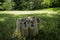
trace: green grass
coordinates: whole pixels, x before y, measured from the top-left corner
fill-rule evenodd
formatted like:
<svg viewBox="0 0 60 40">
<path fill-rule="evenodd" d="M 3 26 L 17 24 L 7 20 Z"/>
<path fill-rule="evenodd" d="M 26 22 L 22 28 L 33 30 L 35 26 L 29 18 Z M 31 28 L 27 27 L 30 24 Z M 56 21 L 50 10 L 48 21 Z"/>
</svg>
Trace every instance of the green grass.
<svg viewBox="0 0 60 40">
<path fill-rule="evenodd" d="M 24 14 L 26 15 L 22 14 L 24 15 L 20 15 L 6 14 L 0 14 L 0 40 L 19 40 L 21 39 L 17 36 L 13 37 L 12 36 L 14 33 L 16 26 L 16 20 L 19 18 L 29 16 L 35 16 L 40 18 L 41 24 L 40 22 L 40 27 L 39 34 L 34 38 L 37 40 L 60 40 L 60 15 L 56 14 L 49 14 L 45 13 L 47 14 Z M 26 38 L 26 40 L 29 40 L 29 38 Z M 21 40 L 23 40 L 22 38 Z M 31 39 L 32 39 L 32 38 L 31 37 Z"/>
<path fill-rule="evenodd" d="M 58 8 L 49 8 L 37 10 L 31 11 L 0 11 L 0 14 L 17 14 L 15 15 L 19 14 L 17 15 L 22 14 L 35 14 L 39 13 L 40 14 L 44 13 L 53 14 L 59 14 L 60 12 L 60 8 L 56 7 Z"/>
<path fill-rule="evenodd" d="M 16 21 L 19 17 L 20 18 L 28 16 L 34 16 L 39 17 L 41 22 L 40 21 L 40 26 L 39 30 L 40 28 L 39 33 L 40 34 L 36 35 L 35 39 L 38 40 L 60 40 L 60 8 L 49 8 L 47 9 L 43 9 L 42 11 L 46 10 L 45 11 L 51 10 L 50 11 L 58 12 L 56 13 L 58 14 L 50 14 L 46 13 L 38 14 L 21 14 L 17 15 L 11 14 L 3 14 L 5 13 L 1 14 L 0 15 L 0 40 L 22 40 L 24 39 L 18 36 L 14 36 L 13 38 L 13 34 L 16 34 L 14 33 L 16 26 Z M 26 40 L 29 40 L 33 38 L 30 38 L 30 39 L 26 37 Z"/>
</svg>

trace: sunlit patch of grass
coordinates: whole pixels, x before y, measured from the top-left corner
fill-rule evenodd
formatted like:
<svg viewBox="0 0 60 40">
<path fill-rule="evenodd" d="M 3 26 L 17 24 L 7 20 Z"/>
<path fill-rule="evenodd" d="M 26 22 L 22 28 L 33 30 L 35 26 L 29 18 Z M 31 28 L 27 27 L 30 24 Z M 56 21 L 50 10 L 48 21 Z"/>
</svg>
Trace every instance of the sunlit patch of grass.
<svg viewBox="0 0 60 40">
<path fill-rule="evenodd" d="M 57 14 L 59 12 L 60 14 L 60 8 L 48 8 L 46 9 L 37 10 L 31 11 L 0 11 L 0 14 L 12 14 L 16 15 L 23 14 L 40 14 L 44 13 L 53 14 Z"/>
<path fill-rule="evenodd" d="M 5 21 L 5 18 L 0 18 L 0 21 Z"/>
</svg>

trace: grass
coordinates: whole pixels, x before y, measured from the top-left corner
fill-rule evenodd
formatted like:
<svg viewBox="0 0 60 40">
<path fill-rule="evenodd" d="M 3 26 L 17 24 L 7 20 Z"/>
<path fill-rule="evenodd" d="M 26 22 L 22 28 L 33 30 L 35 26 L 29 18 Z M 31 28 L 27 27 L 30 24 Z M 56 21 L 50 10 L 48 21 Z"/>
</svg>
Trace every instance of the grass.
<svg viewBox="0 0 60 40">
<path fill-rule="evenodd" d="M 0 40 L 23 40 L 23 39 L 17 36 L 15 37 L 12 36 L 12 33 L 13 35 L 16 27 L 16 20 L 21 17 L 31 16 L 35 16 L 40 18 L 41 23 L 40 24 L 40 28 L 39 33 L 35 38 L 35 40 L 60 40 L 60 15 L 56 14 L 51 14 L 44 13 L 40 14 L 22 14 L 18 15 L 10 14 L 0 14 Z M 26 38 L 26 40 L 31 40 L 28 38 Z M 32 40 L 32 38 L 30 39 Z"/>
<path fill-rule="evenodd" d="M 15 15 L 19 14 L 17 15 L 22 14 L 34 14 L 35 12 L 35 14 L 39 13 L 40 14 L 44 13 L 53 14 L 60 13 L 60 8 L 46 8 L 48 9 L 44 9 L 32 11 L 0 11 L 0 14 L 3 14 L 1 13 L 6 14 L 17 14 Z"/>
<path fill-rule="evenodd" d="M 36 16 L 36 17 L 39 17 L 41 22 L 40 22 L 39 34 L 38 35 L 36 35 L 35 40 L 60 40 L 60 8 L 48 8 L 48 9 L 39 10 L 39 13 L 38 10 L 34 11 L 34 12 L 31 11 L 30 12 L 29 11 L 24 12 L 22 11 L 23 14 L 20 14 L 21 12 L 13 12 L 13 11 L 10 11 L 11 12 L 7 11 L 7 12 L 9 12 L 9 13 L 6 13 L 6 11 L 3 11 L 3 13 L 1 13 L 2 11 L 0 11 L 0 40 L 23 40 L 24 38 L 22 38 L 17 35 L 15 36 L 15 35 L 13 36 L 13 34 L 16 34 L 14 32 L 16 28 L 16 21 L 18 18 L 26 17 L 27 16 L 28 17 L 28 16 Z M 26 40 L 34 40 L 31 38 L 29 39 L 28 37 L 26 37 Z M 55 11 L 56 13 L 54 13 Z M 24 13 L 26 13 L 25 15 Z M 31 15 L 30 13 L 32 13 Z M 29 12 L 29 15 L 28 12 Z M 46 11 L 48 11 L 46 12 Z M 51 12 L 52 11 L 52 12 Z M 10 13 L 10 14 L 9 14 Z M 18 15 L 17 15 L 18 14 Z M 17 33 L 18 34 L 18 33 Z"/>
</svg>

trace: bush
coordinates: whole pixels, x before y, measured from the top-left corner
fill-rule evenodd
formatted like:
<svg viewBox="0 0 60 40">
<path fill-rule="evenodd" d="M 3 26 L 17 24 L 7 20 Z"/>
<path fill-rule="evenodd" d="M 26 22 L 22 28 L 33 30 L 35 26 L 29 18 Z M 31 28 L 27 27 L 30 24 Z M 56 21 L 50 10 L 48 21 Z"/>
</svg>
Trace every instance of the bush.
<svg viewBox="0 0 60 40">
<path fill-rule="evenodd" d="M 12 10 L 13 10 L 15 3 L 11 0 L 5 0 L 5 1 L 2 6 L 3 6 L 4 9 L 9 11 Z"/>
</svg>

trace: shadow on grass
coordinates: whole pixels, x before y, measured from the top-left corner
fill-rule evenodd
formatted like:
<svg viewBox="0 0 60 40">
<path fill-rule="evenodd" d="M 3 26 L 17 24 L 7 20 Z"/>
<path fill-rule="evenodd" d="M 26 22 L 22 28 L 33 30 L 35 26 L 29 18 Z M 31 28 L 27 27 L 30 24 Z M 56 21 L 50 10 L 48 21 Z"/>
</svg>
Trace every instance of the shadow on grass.
<svg viewBox="0 0 60 40">
<path fill-rule="evenodd" d="M 39 34 L 38 35 L 36 35 L 35 40 L 60 40 L 60 15 L 57 14 L 29 14 L 30 15 L 26 14 L 26 15 L 11 15 L 11 14 L 0 14 L 0 40 L 23 40 L 23 38 L 18 37 L 17 35 L 16 37 L 12 37 L 14 31 L 16 27 L 16 20 L 21 17 L 26 17 L 26 16 L 36 16 L 36 17 L 39 17 L 41 22 L 40 24 L 40 30 L 39 30 Z M 32 38 L 29 37 L 29 38 L 28 37 L 26 37 L 26 40 L 33 40 Z M 29 38 L 30 38 L 30 39 Z"/>
</svg>

